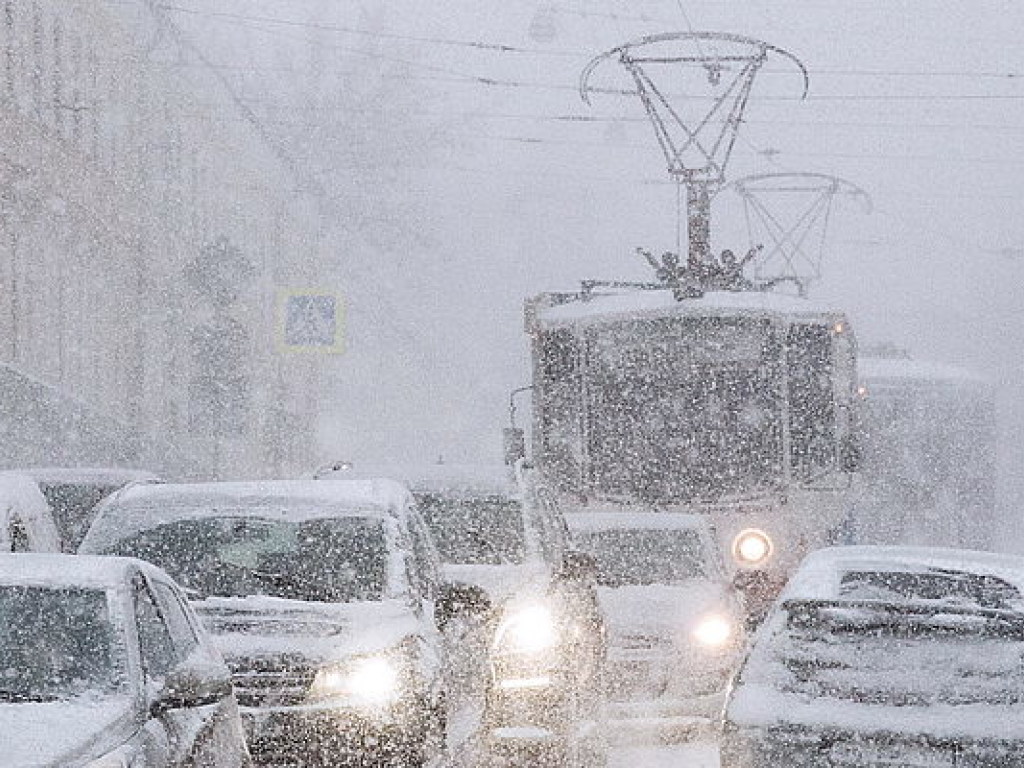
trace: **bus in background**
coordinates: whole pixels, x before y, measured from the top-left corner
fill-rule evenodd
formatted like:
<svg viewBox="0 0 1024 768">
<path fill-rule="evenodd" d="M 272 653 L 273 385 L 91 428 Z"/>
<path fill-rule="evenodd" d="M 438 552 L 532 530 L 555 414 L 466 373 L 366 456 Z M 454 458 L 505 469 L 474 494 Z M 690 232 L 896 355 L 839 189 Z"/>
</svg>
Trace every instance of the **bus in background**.
<svg viewBox="0 0 1024 768">
<path fill-rule="evenodd" d="M 861 544 L 909 544 L 993 550 L 996 522 L 996 442 L 995 389 L 987 379 L 971 371 L 938 363 L 915 360 L 904 350 L 888 345 L 866 349 L 859 362 L 864 444 L 863 481 L 852 509 L 848 541 Z"/>
</svg>

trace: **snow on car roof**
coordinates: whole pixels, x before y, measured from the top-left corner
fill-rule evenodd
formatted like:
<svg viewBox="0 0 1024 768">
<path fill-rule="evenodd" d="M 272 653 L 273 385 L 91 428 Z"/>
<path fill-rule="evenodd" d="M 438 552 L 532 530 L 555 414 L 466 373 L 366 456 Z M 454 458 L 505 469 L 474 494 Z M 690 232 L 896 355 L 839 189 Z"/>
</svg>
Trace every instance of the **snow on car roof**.
<svg viewBox="0 0 1024 768">
<path fill-rule="evenodd" d="M 876 571 L 909 573 L 948 572 L 994 577 L 1007 583 L 1024 596 L 1024 558 L 985 552 L 940 548 L 892 546 L 851 546 L 825 548 L 809 554 L 792 577 L 779 600 L 833 600 L 842 599 L 841 583 L 844 576 L 851 573 Z"/>
<path fill-rule="evenodd" d="M 869 386 L 883 384 L 885 380 L 898 380 L 902 383 L 909 381 L 917 381 L 923 385 L 946 384 L 964 384 L 983 385 L 989 383 L 988 379 L 974 372 L 946 364 L 902 358 L 883 358 L 863 357 L 858 360 L 858 372 L 860 380 Z"/>
<path fill-rule="evenodd" d="M 125 557 L 39 553 L 0 554 L 0 584 L 62 587 L 80 587 L 106 589 L 119 586 L 134 572 L 142 570 L 161 574 L 165 579 L 169 578 L 153 565 L 137 559 Z"/>
<path fill-rule="evenodd" d="M 800 298 L 777 293 L 756 291 L 736 292 L 710 292 L 700 297 L 677 301 L 670 290 L 635 290 L 621 293 L 595 293 L 588 301 L 578 300 L 541 309 L 536 316 L 541 325 L 564 325 L 582 321 L 599 322 L 606 319 L 628 317 L 660 317 L 668 314 L 680 316 L 692 315 L 703 316 L 720 312 L 740 312 L 758 315 L 797 316 L 841 316 L 841 312 L 835 308 Z"/>
<path fill-rule="evenodd" d="M 130 482 L 155 481 L 159 479 L 157 475 L 151 472 L 144 470 L 113 467 L 30 467 L 17 470 L 42 484 L 61 483 L 84 485 L 111 485 L 126 484 Z"/>
<path fill-rule="evenodd" d="M 446 491 L 459 493 L 505 495 L 515 492 L 515 484 L 508 467 L 501 464 L 426 464 L 387 468 L 376 468 L 372 471 L 384 471 L 390 476 L 398 477 L 415 492 L 435 491 L 439 492 Z M 362 472 L 357 466 L 355 472 Z"/>
<path fill-rule="evenodd" d="M 168 521 L 208 516 L 215 510 L 229 510 L 232 515 L 272 517 L 288 520 L 302 520 L 341 515 L 382 516 L 405 505 L 410 493 L 403 485 L 392 480 L 352 478 L 330 482 L 306 480 L 294 480 L 181 484 L 160 484 L 129 486 L 104 502 L 82 545 L 82 551 L 90 551 L 96 546 L 102 546 L 111 538 L 121 538 Z"/>
<path fill-rule="evenodd" d="M 695 530 L 710 531 L 707 519 L 701 515 L 669 512 L 631 512 L 573 512 L 566 515 L 566 520 L 570 529 L 576 531 L 590 531 L 615 529 Z"/>
</svg>

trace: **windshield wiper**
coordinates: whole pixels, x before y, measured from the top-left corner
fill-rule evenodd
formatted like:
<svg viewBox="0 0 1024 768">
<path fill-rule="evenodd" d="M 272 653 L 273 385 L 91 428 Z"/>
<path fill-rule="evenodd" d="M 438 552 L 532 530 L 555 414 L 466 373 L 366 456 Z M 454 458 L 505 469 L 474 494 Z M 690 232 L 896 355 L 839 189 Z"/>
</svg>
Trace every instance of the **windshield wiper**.
<svg viewBox="0 0 1024 768">
<path fill-rule="evenodd" d="M 31 692 L 7 690 L 0 689 L 0 702 L 5 703 L 45 703 L 59 700 L 61 697 L 51 694 L 44 694 L 36 692 Z"/>
</svg>

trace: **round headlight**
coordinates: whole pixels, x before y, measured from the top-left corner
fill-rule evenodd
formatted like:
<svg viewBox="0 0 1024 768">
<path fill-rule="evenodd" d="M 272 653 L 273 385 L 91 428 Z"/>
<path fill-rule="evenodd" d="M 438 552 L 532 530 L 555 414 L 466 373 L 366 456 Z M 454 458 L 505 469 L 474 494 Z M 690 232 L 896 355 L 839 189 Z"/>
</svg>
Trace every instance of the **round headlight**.
<svg viewBox="0 0 1024 768">
<path fill-rule="evenodd" d="M 733 625 L 726 617 L 716 614 L 705 617 L 695 626 L 692 633 L 694 638 L 699 644 L 711 648 L 719 648 L 726 645 L 732 637 L 733 631 Z"/>
<path fill-rule="evenodd" d="M 338 664 L 326 666 L 319 670 L 310 689 L 310 698 L 317 700 L 327 700 L 336 699 L 346 704 L 357 706 L 383 706 L 393 703 L 399 698 L 401 677 L 399 670 L 392 660 L 382 656 L 370 656 Z"/>
<path fill-rule="evenodd" d="M 500 647 L 516 652 L 533 653 L 544 651 L 556 645 L 558 638 L 558 629 L 551 611 L 545 606 L 532 606 L 515 610 L 508 615 L 499 628 L 496 640 Z"/>
<path fill-rule="evenodd" d="M 747 529 L 738 533 L 733 542 L 732 551 L 735 559 L 742 565 L 755 566 L 764 562 L 771 556 L 773 548 L 771 539 L 764 531 L 757 529 Z"/>
</svg>

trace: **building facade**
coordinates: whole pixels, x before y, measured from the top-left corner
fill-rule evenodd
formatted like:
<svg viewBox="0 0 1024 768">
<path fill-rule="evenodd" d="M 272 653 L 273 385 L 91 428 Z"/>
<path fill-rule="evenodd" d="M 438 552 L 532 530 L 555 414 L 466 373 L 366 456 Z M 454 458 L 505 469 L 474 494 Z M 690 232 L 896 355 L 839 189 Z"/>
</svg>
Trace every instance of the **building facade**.
<svg viewBox="0 0 1024 768">
<path fill-rule="evenodd" d="M 0 365 L 49 392 L 48 401 L 67 403 L 67 412 L 89 412 L 93 432 L 108 422 L 113 441 L 131 433 L 135 446 L 126 459 L 172 476 L 242 476 L 282 474 L 306 467 L 311 456 L 319 374 L 317 357 L 282 354 L 275 346 L 274 300 L 281 286 L 308 279 L 318 245 L 316 193 L 306 189 L 210 63 L 194 49 L 155 4 L 82 0 L 0 0 L 0 263 Z M 77 448 L 75 440 L 54 439 L 54 423 L 73 432 L 75 417 L 44 419 L 46 439 L 32 433 L 34 420 L 10 407 L 0 408 L 7 432 L 18 433 L 24 448 L 0 457 L 6 465 L 109 462 L 111 454 Z M 214 290 L 218 280 L 232 287 L 228 294 Z"/>
</svg>

